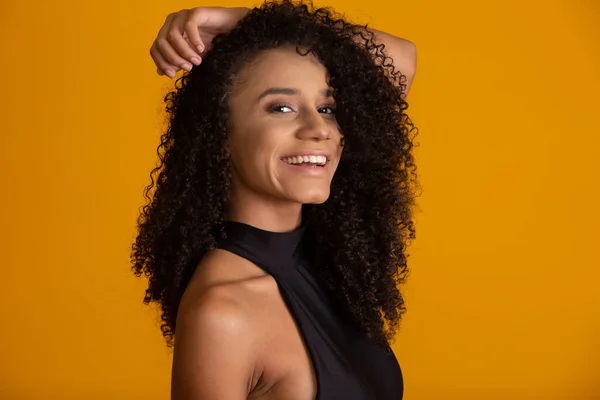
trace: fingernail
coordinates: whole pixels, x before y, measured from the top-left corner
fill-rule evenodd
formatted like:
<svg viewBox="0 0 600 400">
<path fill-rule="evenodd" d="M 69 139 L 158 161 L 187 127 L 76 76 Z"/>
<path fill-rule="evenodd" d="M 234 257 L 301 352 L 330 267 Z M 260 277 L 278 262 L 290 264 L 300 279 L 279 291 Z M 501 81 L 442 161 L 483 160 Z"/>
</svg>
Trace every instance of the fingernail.
<svg viewBox="0 0 600 400">
<path fill-rule="evenodd" d="M 166 70 L 165 72 L 167 76 L 169 76 L 171 79 L 174 78 L 175 74 L 172 70 Z"/>
<path fill-rule="evenodd" d="M 200 53 L 202 53 L 204 50 L 204 46 L 200 45 L 198 45 L 197 48 Z"/>
<path fill-rule="evenodd" d="M 191 61 L 194 65 L 199 65 L 201 61 L 199 61 L 201 60 L 195 57 L 193 57 L 192 56 Z"/>
<path fill-rule="evenodd" d="M 192 65 L 188 63 L 186 63 L 182 65 L 181 68 L 189 72 L 190 70 L 191 72 L 192 66 Z"/>
</svg>

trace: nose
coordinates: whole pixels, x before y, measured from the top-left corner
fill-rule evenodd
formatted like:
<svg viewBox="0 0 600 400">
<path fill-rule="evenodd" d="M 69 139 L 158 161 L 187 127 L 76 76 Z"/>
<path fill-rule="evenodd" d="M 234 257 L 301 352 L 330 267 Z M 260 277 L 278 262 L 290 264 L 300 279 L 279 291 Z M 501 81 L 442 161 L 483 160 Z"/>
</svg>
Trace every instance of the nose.
<svg viewBox="0 0 600 400">
<path fill-rule="evenodd" d="M 325 140 L 329 139 L 332 133 L 330 124 L 325 121 L 323 115 L 315 109 L 304 112 L 302 117 L 301 124 L 297 131 L 297 138 L 305 140 Z"/>
</svg>

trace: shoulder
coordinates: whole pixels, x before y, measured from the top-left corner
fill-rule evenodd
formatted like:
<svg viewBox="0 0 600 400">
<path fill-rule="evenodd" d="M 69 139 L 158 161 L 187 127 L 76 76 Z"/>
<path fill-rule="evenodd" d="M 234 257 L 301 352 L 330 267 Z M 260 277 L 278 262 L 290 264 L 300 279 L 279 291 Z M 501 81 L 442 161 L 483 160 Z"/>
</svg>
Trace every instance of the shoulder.
<svg viewBox="0 0 600 400">
<path fill-rule="evenodd" d="M 173 361 L 172 390 L 173 398 L 203 397 L 208 399 L 221 398 L 227 393 L 227 398 L 245 398 L 254 385 L 259 355 L 260 331 L 252 311 L 252 300 L 244 273 L 229 275 L 210 271 L 211 265 L 217 262 L 223 271 L 236 266 L 224 265 L 213 259 L 197 267 L 208 269 L 196 277 L 195 286 L 186 291 L 179 307 L 176 325 Z"/>
<path fill-rule="evenodd" d="M 210 252 L 203 260 L 202 260 L 184 294 L 179 307 L 176 326 L 185 329 L 192 328 L 196 329 L 211 330 L 203 333 L 210 336 L 217 329 L 233 335 L 237 334 L 239 330 L 243 330 L 246 334 L 254 321 L 253 313 L 257 287 L 256 281 L 260 282 L 268 275 L 257 267 L 253 268 L 247 265 L 248 261 L 228 252 L 220 251 Z"/>
<path fill-rule="evenodd" d="M 196 301 L 183 304 L 178 313 L 176 326 L 174 347 L 171 392 L 172 399 L 202 398 L 213 399 L 226 397 L 232 399 L 246 399 L 247 394 L 251 391 L 254 379 L 253 377 L 257 360 L 256 355 L 257 336 L 252 326 L 251 318 L 243 306 L 228 287 L 216 286 L 209 289 Z"/>
<path fill-rule="evenodd" d="M 197 329 L 205 329 L 208 323 L 211 328 L 225 329 L 229 329 L 231 333 L 236 333 L 237 328 L 248 324 L 250 318 L 243 305 L 243 300 L 238 297 L 240 290 L 239 285 L 233 284 L 224 284 L 211 286 L 207 288 L 200 294 L 180 305 L 177 318 L 177 327 L 194 327 L 198 325 Z M 210 334 L 210 331 L 204 333 Z"/>
<path fill-rule="evenodd" d="M 250 261 L 228 251 L 216 249 L 207 253 L 201 261 L 196 270 L 187 291 L 195 293 L 194 296 L 204 292 L 209 288 L 215 288 L 217 292 L 238 291 L 249 287 L 252 283 L 261 282 L 261 278 L 268 278 L 268 274 Z"/>
<path fill-rule="evenodd" d="M 240 355 L 249 353 L 255 343 L 254 329 L 252 329 L 253 319 L 245 303 L 245 299 L 239 297 L 240 291 L 238 285 L 219 285 L 208 288 L 199 296 L 180 305 L 177 317 L 175 337 L 175 347 L 180 349 L 184 347 L 186 352 L 198 352 L 205 355 L 213 351 L 222 352 L 234 349 Z"/>
</svg>

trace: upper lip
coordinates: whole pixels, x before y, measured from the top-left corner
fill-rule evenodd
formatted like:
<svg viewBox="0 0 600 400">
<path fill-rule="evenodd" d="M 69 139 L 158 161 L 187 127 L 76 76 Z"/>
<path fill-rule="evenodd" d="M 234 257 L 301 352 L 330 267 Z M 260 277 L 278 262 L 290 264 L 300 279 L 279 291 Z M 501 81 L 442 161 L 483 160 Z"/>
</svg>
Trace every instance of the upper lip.
<svg viewBox="0 0 600 400">
<path fill-rule="evenodd" d="M 297 156 L 325 156 L 327 160 L 330 160 L 330 154 L 328 151 L 320 150 L 298 150 L 297 152 L 291 153 L 283 156 L 282 159 L 285 158 Z"/>
</svg>

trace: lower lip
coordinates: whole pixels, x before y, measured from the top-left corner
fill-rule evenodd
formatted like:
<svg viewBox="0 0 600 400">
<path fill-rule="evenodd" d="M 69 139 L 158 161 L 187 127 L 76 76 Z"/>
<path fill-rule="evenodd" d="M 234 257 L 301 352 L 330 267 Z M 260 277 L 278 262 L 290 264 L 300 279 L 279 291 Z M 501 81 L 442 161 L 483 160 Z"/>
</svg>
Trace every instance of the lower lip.
<svg viewBox="0 0 600 400">
<path fill-rule="evenodd" d="M 302 164 L 297 165 L 285 163 L 284 161 L 280 161 L 284 164 L 297 172 L 306 173 L 306 174 L 315 175 L 320 175 L 326 173 L 327 173 L 329 164 L 331 162 L 327 161 L 325 165 L 321 167 L 315 167 Z"/>
</svg>

